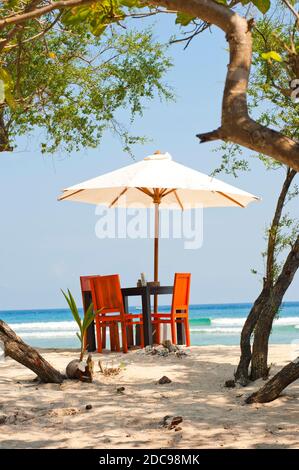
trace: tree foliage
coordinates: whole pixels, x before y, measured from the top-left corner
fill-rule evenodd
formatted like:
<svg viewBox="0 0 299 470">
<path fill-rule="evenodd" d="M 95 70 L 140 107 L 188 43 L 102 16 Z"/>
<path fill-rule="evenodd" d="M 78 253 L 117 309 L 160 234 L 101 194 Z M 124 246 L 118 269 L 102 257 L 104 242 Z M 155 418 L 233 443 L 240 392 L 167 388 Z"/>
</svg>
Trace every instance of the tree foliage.
<svg viewBox="0 0 299 470">
<path fill-rule="evenodd" d="M 61 25 L 52 28 L 42 40 L 29 40 L 39 32 L 39 27 L 32 23 L 16 37 L 16 47 L 11 47 L 4 56 L 0 76 L 5 76 L 8 84 L 5 91 L 6 103 L 2 103 L 2 124 L 2 132 L 7 137 L 3 144 L 7 148 L 13 144 L 15 137 L 26 134 L 37 127 L 43 129 L 41 147 L 43 152 L 55 152 L 58 148 L 69 152 L 86 147 L 95 147 L 100 143 L 103 133 L 107 129 L 117 133 L 122 139 L 126 149 L 142 138 L 131 135 L 128 130 L 131 121 L 137 116 L 142 116 L 145 103 L 158 95 L 162 99 L 170 99 L 173 93 L 164 83 L 164 76 L 172 63 L 166 54 L 166 47 L 154 40 L 151 30 L 139 31 L 126 31 L 120 34 L 112 28 L 98 38 L 86 30 L 84 25 L 76 24 L 70 29 Z M 126 108 L 125 127 L 118 119 L 119 111 Z"/>
<path fill-rule="evenodd" d="M 224 91 L 221 125 L 213 131 L 196 134 L 201 143 L 217 140 L 228 141 L 261 152 L 298 170 L 299 144 L 297 138 L 290 138 L 268 126 L 263 126 L 249 115 L 247 103 L 247 88 L 251 59 L 251 41 L 257 17 L 276 8 L 288 13 L 293 22 L 294 36 L 299 27 L 299 14 L 296 0 L 196 0 L 186 0 L 182 2 L 178 0 L 59 0 L 53 2 L 49 0 L 7 0 L 0 11 L 0 55 L 2 62 L 2 78 L 4 85 L 0 91 L 0 99 L 4 94 L 5 104 L 11 108 L 15 106 L 14 99 L 15 83 L 7 73 L 5 66 L 5 55 L 15 48 L 20 49 L 24 42 L 21 37 L 34 25 L 39 30 L 24 40 L 29 42 L 44 41 L 53 28 L 61 27 L 70 34 L 80 27 L 94 38 L 103 38 L 111 28 L 119 30 L 128 26 L 127 18 L 141 18 L 157 14 L 166 13 L 174 15 L 176 23 L 185 34 L 183 39 L 187 44 L 198 34 L 214 25 L 222 29 L 229 44 L 230 55 Z M 285 61 L 276 48 L 270 47 L 263 51 L 261 57 L 267 63 L 285 65 Z M 5 131 L 0 124 L 0 140 L 5 148 Z M 298 65 L 298 51 L 296 47 L 292 57 Z M 289 85 L 297 87 L 293 92 L 299 93 L 299 83 Z"/>
</svg>

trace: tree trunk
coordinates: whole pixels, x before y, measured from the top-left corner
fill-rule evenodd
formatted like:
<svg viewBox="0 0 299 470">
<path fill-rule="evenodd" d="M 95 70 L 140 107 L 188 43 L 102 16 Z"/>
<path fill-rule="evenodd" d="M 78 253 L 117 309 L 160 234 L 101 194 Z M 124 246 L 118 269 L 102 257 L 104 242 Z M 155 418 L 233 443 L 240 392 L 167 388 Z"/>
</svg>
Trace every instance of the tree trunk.
<svg viewBox="0 0 299 470">
<path fill-rule="evenodd" d="M 279 397 L 280 393 L 291 383 L 299 378 L 299 357 L 296 360 L 290 363 L 286 366 L 280 371 L 259 390 L 251 395 L 246 399 L 246 403 L 250 404 L 253 403 L 264 403 L 272 401 Z"/>
<path fill-rule="evenodd" d="M 259 378 L 268 376 L 268 366 L 267 362 L 268 358 L 268 342 L 274 319 L 282 302 L 283 298 L 295 275 L 299 267 L 299 234 L 288 256 L 281 272 L 271 292 L 271 295 L 268 302 L 265 306 L 262 313 L 259 318 L 255 329 L 252 353 L 251 370 L 251 380 L 256 380 Z"/>
<path fill-rule="evenodd" d="M 65 377 L 58 371 L 51 366 L 35 349 L 24 343 L 4 321 L 0 320 L 0 341 L 3 341 L 5 355 L 10 357 L 33 371 L 38 376 L 42 382 L 49 383 L 62 383 Z"/>
<path fill-rule="evenodd" d="M 268 302 L 264 307 L 258 320 L 255 328 L 251 362 L 251 370 L 250 379 L 254 381 L 260 378 L 267 378 L 269 373 L 268 360 L 268 349 L 269 337 L 271 332 L 273 321 L 277 313 L 283 299 L 281 298 L 272 299 L 271 293 Z"/>
<path fill-rule="evenodd" d="M 257 322 L 263 310 L 263 307 L 267 300 L 269 295 L 268 289 L 264 287 L 258 298 L 256 300 L 246 320 L 241 333 L 241 338 L 240 342 L 241 354 L 239 362 L 237 369 L 235 373 L 235 381 L 245 386 L 249 380 L 249 367 L 251 360 L 252 353 L 251 352 L 251 337 Z"/>
<path fill-rule="evenodd" d="M 249 368 L 252 357 L 250 340 L 254 330 L 257 325 L 260 318 L 264 316 L 264 309 L 269 310 L 268 305 L 274 281 L 273 278 L 275 258 L 275 250 L 279 225 L 287 196 L 291 185 L 296 174 L 296 170 L 288 169 L 286 175 L 281 191 L 278 198 L 274 215 L 270 228 L 268 237 L 267 252 L 266 274 L 264 280 L 264 285 L 262 290 L 255 302 L 246 320 L 242 330 L 240 344 L 241 354 L 238 366 L 235 375 L 235 381 L 243 385 L 247 384 L 249 380 Z M 272 323 L 267 327 L 266 331 L 271 331 Z M 276 308 L 274 315 L 276 314 L 280 304 Z M 265 340 L 268 341 L 269 334 Z"/>
</svg>

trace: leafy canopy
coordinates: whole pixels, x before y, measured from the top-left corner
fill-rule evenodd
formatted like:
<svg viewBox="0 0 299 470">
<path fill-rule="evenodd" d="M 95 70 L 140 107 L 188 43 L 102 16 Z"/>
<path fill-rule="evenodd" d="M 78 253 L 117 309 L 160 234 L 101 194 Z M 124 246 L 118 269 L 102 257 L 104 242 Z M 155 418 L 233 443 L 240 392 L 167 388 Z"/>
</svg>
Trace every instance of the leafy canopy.
<svg viewBox="0 0 299 470">
<path fill-rule="evenodd" d="M 163 85 L 162 78 L 170 65 L 161 44 L 155 43 L 149 31 L 142 33 L 132 32 L 119 35 L 122 20 L 129 17 L 137 18 L 161 12 L 161 5 L 148 5 L 142 0 L 102 0 L 75 7 L 52 11 L 38 19 L 29 20 L 20 26 L 6 25 L 0 31 L 0 84 L 0 151 L 11 148 L 10 140 L 16 136 L 26 133 L 37 126 L 44 130 L 45 138 L 42 144 L 42 152 L 53 152 L 60 148 L 67 151 L 77 150 L 87 146 L 96 147 L 100 142 L 104 131 L 109 128 L 121 136 L 126 151 L 131 144 L 143 139 L 131 135 L 115 118 L 119 109 L 128 109 L 129 118 L 125 121 L 130 123 L 137 114 L 141 114 L 145 99 L 152 99 L 156 91 L 161 97 L 170 98 L 172 93 Z M 10 17 L 31 8 L 39 7 L 40 3 L 27 0 L 9 0 L 1 4 L 0 18 Z M 214 0 L 230 9 L 253 6 L 264 15 L 277 2 L 266 0 L 241 0 L 234 2 L 230 0 Z M 197 19 L 183 12 L 174 12 L 176 24 L 183 29 L 194 23 L 192 36 L 185 38 L 188 44 L 191 39 L 209 26 L 203 22 L 198 24 Z M 260 56 L 266 63 L 284 63 L 283 58 L 277 47 L 266 47 Z M 292 8 L 298 0 L 288 0 Z M 103 46 L 103 51 L 96 51 Z"/>
<path fill-rule="evenodd" d="M 52 12 L 43 16 L 42 21 L 30 20 L 16 30 L 14 25 L 2 28 L 0 32 L 0 44 L 4 41 L 0 64 L 0 79 L 3 85 L 0 91 L 0 150 L 9 149 L 15 136 L 27 133 L 35 127 L 42 127 L 45 136 L 41 151 L 53 152 L 60 148 L 66 151 L 78 150 L 82 147 L 96 147 L 100 142 L 104 131 L 109 128 L 121 136 L 126 150 L 134 143 L 144 139 L 133 136 L 116 120 L 116 113 L 121 109 L 128 109 L 130 123 L 137 114 L 142 114 L 145 99 L 152 99 L 156 91 L 161 97 L 170 98 L 172 93 L 163 85 L 162 78 L 170 65 L 162 45 L 154 42 L 152 35 L 149 31 L 118 34 L 123 21 L 127 17 L 142 17 L 147 13 L 159 13 L 159 6 L 145 4 L 144 0 L 101 0 L 88 4 Z M 19 13 L 32 4 L 24 0 L 9 0 L 0 6 L 0 19 Z M 229 0 L 216 0 L 228 8 L 253 5 L 264 14 L 270 9 L 271 0 L 242 0 L 233 3 Z M 180 11 L 175 14 L 175 23 L 183 28 L 196 22 L 196 18 Z M 267 49 L 261 57 L 266 61 L 282 61 L 277 49 Z M 197 25 L 197 33 L 205 29 L 205 25 Z M 12 32 L 11 38 L 5 42 Z M 291 0 L 292 5 L 297 0 Z"/>
<path fill-rule="evenodd" d="M 35 22 L 31 22 L 16 40 L 22 41 L 22 45 L 17 44 L 6 52 L 0 72 L 0 77 L 6 77 L 5 104 L 0 105 L 3 118 L 2 126 L 7 136 L 6 145 L 11 145 L 17 136 L 26 134 L 37 127 L 43 129 L 41 148 L 43 152 L 54 152 L 59 149 L 69 152 L 82 148 L 98 146 L 105 131 L 109 130 L 121 137 L 125 150 L 129 149 L 131 145 L 144 138 L 130 135 L 128 128 L 135 117 L 142 115 L 146 101 L 153 99 L 157 94 L 162 99 L 171 99 L 173 94 L 163 79 L 172 63 L 166 54 L 166 47 L 154 39 L 151 30 L 122 32 L 110 28 L 99 37 L 93 35 L 82 25 L 73 25 L 71 29 L 65 28 L 62 24 L 50 30 L 42 40 L 29 40 L 40 31 Z M 125 109 L 127 114 L 125 119 L 126 128 L 119 119 L 119 112 Z"/>
</svg>

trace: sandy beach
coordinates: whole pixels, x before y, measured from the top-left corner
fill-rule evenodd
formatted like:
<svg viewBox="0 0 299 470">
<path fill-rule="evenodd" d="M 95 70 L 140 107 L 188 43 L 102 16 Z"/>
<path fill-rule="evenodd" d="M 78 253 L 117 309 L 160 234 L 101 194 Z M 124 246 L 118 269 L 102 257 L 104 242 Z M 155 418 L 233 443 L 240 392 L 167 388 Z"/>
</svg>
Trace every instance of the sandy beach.
<svg viewBox="0 0 299 470">
<path fill-rule="evenodd" d="M 299 448 L 299 386 L 298 381 L 291 385 L 279 399 L 269 404 L 261 405 L 244 405 L 244 397 L 262 384 L 262 380 L 250 387 L 229 389 L 223 386 L 225 380 L 232 378 L 238 360 L 239 348 L 228 346 L 195 347 L 188 348 L 186 357 L 146 355 L 144 351 L 138 350 L 126 354 L 104 354 L 100 356 L 104 365 L 123 366 L 119 375 L 107 377 L 100 372 L 98 364 L 99 355 L 95 354 L 95 381 L 91 384 L 67 380 L 62 384 L 36 384 L 33 373 L 9 358 L 0 364 L 0 448 L 198 448 Z M 272 345 L 270 352 L 270 360 L 273 364 L 272 373 L 290 360 L 291 345 Z M 49 351 L 41 352 L 55 367 L 63 371 L 70 360 L 76 357 L 76 353 L 69 351 Z M 181 416 L 184 420 L 174 429 L 169 429 L 162 425 L 164 416 Z M 161 385 L 156 383 L 164 374 L 171 379 L 172 383 Z M 125 387 L 123 392 L 117 392 L 117 387 Z M 91 409 L 86 409 L 86 405 L 92 405 Z"/>
</svg>

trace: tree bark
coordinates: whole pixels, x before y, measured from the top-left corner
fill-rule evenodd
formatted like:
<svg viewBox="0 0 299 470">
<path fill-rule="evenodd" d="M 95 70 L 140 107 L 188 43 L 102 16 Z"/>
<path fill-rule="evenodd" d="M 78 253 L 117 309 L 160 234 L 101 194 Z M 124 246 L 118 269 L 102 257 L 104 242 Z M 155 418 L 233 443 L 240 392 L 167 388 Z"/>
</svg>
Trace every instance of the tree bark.
<svg viewBox="0 0 299 470">
<path fill-rule="evenodd" d="M 254 381 L 260 378 L 267 378 L 269 373 L 268 360 L 268 351 L 269 337 L 271 332 L 273 321 L 281 304 L 283 296 L 281 297 L 275 298 L 275 294 L 273 293 L 264 307 L 258 320 L 255 328 L 251 362 L 251 370 L 250 379 Z"/>
<path fill-rule="evenodd" d="M 266 306 L 264 307 L 262 315 L 260 316 L 255 329 L 251 366 L 251 379 L 255 380 L 259 378 L 268 376 L 268 366 L 267 362 L 268 356 L 268 342 L 272 327 L 273 321 L 282 302 L 283 298 L 295 275 L 299 267 L 299 234 L 288 256 L 281 272 L 272 290 L 271 295 Z"/>
<path fill-rule="evenodd" d="M 275 252 L 278 232 L 281 219 L 283 211 L 285 205 L 289 190 L 297 173 L 295 170 L 288 168 L 284 182 L 280 193 L 278 198 L 276 207 L 273 219 L 270 227 L 268 239 L 267 250 L 266 275 L 266 282 L 269 287 L 272 287 L 274 282 L 274 274 Z"/>
<path fill-rule="evenodd" d="M 171 10 L 178 10 L 199 18 L 207 23 L 216 25 L 225 32 L 230 47 L 230 57 L 223 97 L 221 126 L 214 131 L 197 135 L 201 143 L 220 139 L 226 141 L 230 141 L 271 157 L 299 172 L 299 143 L 276 131 L 261 125 L 249 117 L 247 98 L 248 83 L 252 59 L 252 37 L 251 30 L 254 24 L 252 20 L 248 21 L 226 6 L 211 0 L 149 0 L 148 4 L 163 6 Z"/>
<path fill-rule="evenodd" d="M 247 95 L 248 82 L 252 60 L 252 39 L 251 30 L 253 26 L 253 21 L 240 16 L 232 9 L 213 0 L 144 0 L 144 5 L 159 7 L 164 7 L 169 10 L 182 12 L 217 26 L 225 32 L 230 47 L 230 56 L 223 99 L 221 124 L 219 128 L 212 132 L 197 134 L 201 142 L 220 139 L 226 141 L 230 141 L 273 158 L 299 172 L 299 142 L 291 139 L 279 132 L 261 125 L 249 117 Z M 26 24 L 31 18 L 37 18 L 57 9 L 61 10 L 90 3 L 93 0 L 59 0 L 46 5 L 41 3 L 30 12 L 20 11 L 0 20 L 0 30 L 15 25 Z"/>
<path fill-rule="evenodd" d="M 259 390 L 251 395 L 246 399 L 246 403 L 250 404 L 253 403 L 264 403 L 272 401 L 279 397 L 281 393 L 289 384 L 293 382 L 299 378 L 299 357 L 296 360 L 290 363 L 286 366 L 280 371 Z"/>
<path fill-rule="evenodd" d="M 268 299 L 269 293 L 268 289 L 265 286 L 262 291 L 254 303 L 248 316 L 242 329 L 241 335 L 240 344 L 241 353 L 239 363 L 237 369 L 235 373 L 235 381 L 239 383 L 244 386 L 249 382 L 249 368 L 251 360 L 252 355 L 251 348 L 251 337 L 257 322 L 263 310 L 263 308 Z"/>
<path fill-rule="evenodd" d="M 48 363 L 35 349 L 24 343 L 4 321 L 0 320 L 0 341 L 3 341 L 5 355 L 10 357 L 33 371 L 39 378 L 42 382 L 49 383 L 62 383 L 65 377 Z"/>
<path fill-rule="evenodd" d="M 263 313 L 265 309 L 269 308 L 269 300 L 272 296 L 273 281 L 273 274 L 275 258 L 275 250 L 279 225 L 287 196 L 291 185 L 296 174 L 296 170 L 288 169 L 277 203 L 274 215 L 269 232 L 267 248 L 267 252 L 266 275 L 265 275 L 263 288 L 260 294 L 254 303 L 252 308 L 246 320 L 242 330 L 240 344 L 241 354 L 238 366 L 235 375 L 235 381 L 245 386 L 249 380 L 249 368 L 252 357 L 251 346 L 251 337 L 259 320 L 263 317 Z M 273 319 L 279 307 L 279 305 L 274 312 Z M 272 323 L 268 328 L 270 334 Z"/>
</svg>

